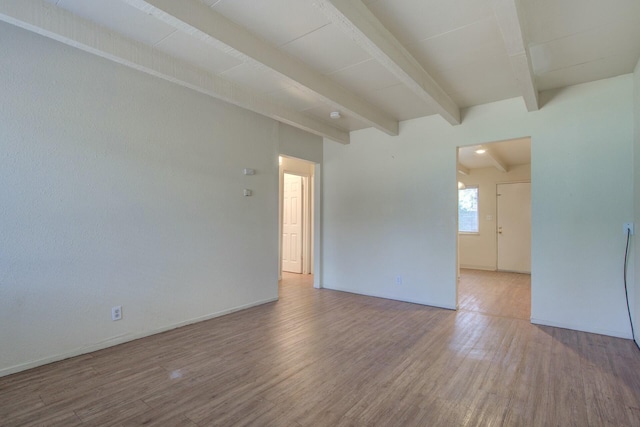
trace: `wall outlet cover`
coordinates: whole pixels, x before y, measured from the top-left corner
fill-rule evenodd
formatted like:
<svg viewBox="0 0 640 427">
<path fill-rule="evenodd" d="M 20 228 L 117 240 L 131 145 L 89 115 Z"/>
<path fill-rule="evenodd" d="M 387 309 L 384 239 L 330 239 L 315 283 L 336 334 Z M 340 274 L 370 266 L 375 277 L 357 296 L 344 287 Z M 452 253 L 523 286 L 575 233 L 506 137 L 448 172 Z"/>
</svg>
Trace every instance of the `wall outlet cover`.
<svg viewBox="0 0 640 427">
<path fill-rule="evenodd" d="M 111 312 L 113 321 L 121 320 L 122 318 L 122 306 L 113 306 Z"/>
</svg>

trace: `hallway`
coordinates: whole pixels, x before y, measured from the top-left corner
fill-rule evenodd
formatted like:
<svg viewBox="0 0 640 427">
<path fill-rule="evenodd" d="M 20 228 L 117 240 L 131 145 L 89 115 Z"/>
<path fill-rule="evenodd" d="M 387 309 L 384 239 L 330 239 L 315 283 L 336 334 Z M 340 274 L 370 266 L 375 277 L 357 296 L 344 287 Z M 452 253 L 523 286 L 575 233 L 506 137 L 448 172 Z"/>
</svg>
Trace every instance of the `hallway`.
<svg viewBox="0 0 640 427">
<path fill-rule="evenodd" d="M 511 318 L 529 320 L 531 315 L 531 275 L 526 274 L 479 270 L 461 269 L 458 290 L 458 310 L 467 311 L 483 314 Z"/>
</svg>

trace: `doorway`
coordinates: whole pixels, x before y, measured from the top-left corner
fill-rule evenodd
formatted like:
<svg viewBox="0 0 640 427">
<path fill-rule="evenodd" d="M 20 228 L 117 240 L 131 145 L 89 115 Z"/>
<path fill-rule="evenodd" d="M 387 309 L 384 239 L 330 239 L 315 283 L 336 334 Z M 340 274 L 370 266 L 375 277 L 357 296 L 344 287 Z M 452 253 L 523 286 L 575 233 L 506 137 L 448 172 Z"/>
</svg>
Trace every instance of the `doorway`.
<svg viewBox="0 0 640 427">
<path fill-rule="evenodd" d="M 531 293 L 531 139 L 527 137 L 510 140 L 480 144 L 458 148 L 458 282 L 457 289 L 458 307 L 466 311 L 472 307 L 484 307 L 482 311 L 497 311 L 486 314 L 505 315 L 500 305 L 513 305 L 515 294 L 518 301 L 526 301 L 528 312 L 519 309 L 520 315 L 530 315 Z"/>
<path fill-rule="evenodd" d="M 283 279 L 283 272 L 288 273 L 307 275 L 313 275 L 314 271 L 315 221 L 317 204 L 314 199 L 318 196 L 315 188 L 316 164 L 291 157 L 279 156 L 280 189 L 279 204 L 279 241 L 279 279 Z"/>
</svg>

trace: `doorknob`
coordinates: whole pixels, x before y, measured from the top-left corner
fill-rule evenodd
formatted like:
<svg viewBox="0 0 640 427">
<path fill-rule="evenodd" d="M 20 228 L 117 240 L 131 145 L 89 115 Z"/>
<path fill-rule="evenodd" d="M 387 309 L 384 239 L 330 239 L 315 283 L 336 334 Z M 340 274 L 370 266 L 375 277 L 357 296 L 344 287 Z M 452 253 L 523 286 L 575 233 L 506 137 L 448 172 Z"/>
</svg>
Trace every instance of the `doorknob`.
<svg viewBox="0 0 640 427">
<path fill-rule="evenodd" d="M 502 227 L 500 227 L 502 226 L 498 227 L 498 234 L 502 234 Z"/>
</svg>

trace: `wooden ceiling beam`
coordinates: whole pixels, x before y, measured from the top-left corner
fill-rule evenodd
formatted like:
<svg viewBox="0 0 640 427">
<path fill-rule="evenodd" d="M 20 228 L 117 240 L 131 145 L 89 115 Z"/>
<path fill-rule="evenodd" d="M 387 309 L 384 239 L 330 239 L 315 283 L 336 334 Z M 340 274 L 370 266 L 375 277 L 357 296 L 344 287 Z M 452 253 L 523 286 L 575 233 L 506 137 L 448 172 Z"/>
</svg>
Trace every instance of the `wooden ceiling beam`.
<svg viewBox="0 0 640 427">
<path fill-rule="evenodd" d="M 241 87 L 227 80 L 198 68 L 146 45 L 109 31 L 89 21 L 76 16 L 67 11 L 40 0 L 0 0 L 0 20 L 118 63 L 191 89 L 320 136 L 342 143 L 349 143 L 349 133 L 343 131 L 311 117 L 284 107 L 253 91 Z"/>
<path fill-rule="evenodd" d="M 509 171 L 509 167 L 507 163 L 503 161 L 497 153 L 493 150 L 489 148 L 485 148 L 486 152 L 483 155 L 487 157 L 491 162 L 498 170 L 505 173 Z"/>
<path fill-rule="evenodd" d="M 470 169 L 466 167 L 459 163 L 457 165 L 457 169 L 458 173 L 465 175 L 469 175 L 470 173 Z"/>
<path fill-rule="evenodd" d="M 341 110 L 366 123 L 390 135 L 398 135 L 399 129 L 398 121 L 386 112 L 362 99 L 335 83 L 325 75 L 311 68 L 302 61 L 290 55 L 255 35 L 198 0 L 122 0 L 125 2 L 155 17 L 177 29 L 215 45 L 226 53 L 253 65 L 258 68 L 266 67 L 288 78 L 315 93 L 337 109 Z"/>
<path fill-rule="evenodd" d="M 525 35 L 523 29 L 520 0 L 493 0 L 493 5 L 494 13 L 502 34 L 510 61 L 512 70 L 517 81 L 522 95 L 528 111 L 535 111 L 539 110 L 539 105 L 538 92 L 533 71 L 530 54 L 527 48 Z"/>
<path fill-rule="evenodd" d="M 421 99 L 436 110 L 440 115 L 452 125 L 461 124 L 461 118 L 459 108 L 449 96 L 425 70 L 422 66 L 396 38 L 360 0 L 308 0 L 323 11 L 330 21 L 342 29 L 352 39 L 417 95 Z"/>
</svg>

